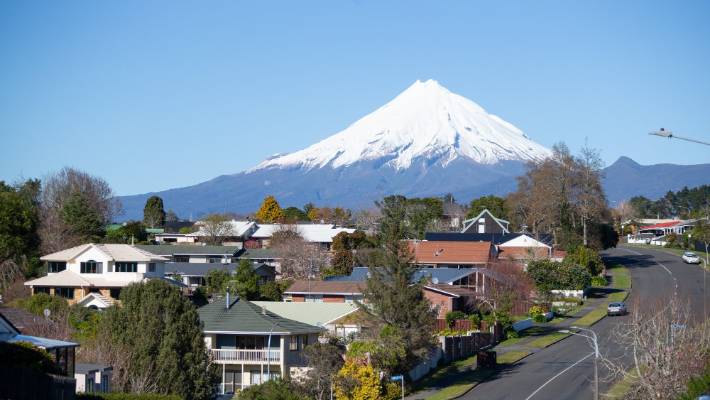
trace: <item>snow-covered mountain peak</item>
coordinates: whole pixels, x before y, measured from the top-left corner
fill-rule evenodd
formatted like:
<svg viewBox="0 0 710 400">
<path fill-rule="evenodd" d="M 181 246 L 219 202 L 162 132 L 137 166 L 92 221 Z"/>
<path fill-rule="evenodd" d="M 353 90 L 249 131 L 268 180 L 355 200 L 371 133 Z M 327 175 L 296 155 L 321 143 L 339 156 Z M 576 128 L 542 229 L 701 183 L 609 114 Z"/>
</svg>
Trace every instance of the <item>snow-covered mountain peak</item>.
<svg viewBox="0 0 710 400">
<path fill-rule="evenodd" d="M 337 168 L 363 161 L 383 160 L 383 164 L 398 169 L 406 169 L 419 159 L 427 164 L 438 163 L 444 166 L 461 157 L 480 164 L 493 164 L 506 160 L 530 161 L 543 159 L 549 156 L 549 150 L 531 140 L 519 129 L 495 115 L 489 114 L 477 104 L 461 96 L 451 92 L 436 81 L 431 79 L 426 81 L 417 81 L 388 103 L 354 123 L 342 131 L 302 150 L 268 159 L 249 171 L 267 168 L 287 168 L 296 167 L 309 169 L 326 167 Z"/>
</svg>

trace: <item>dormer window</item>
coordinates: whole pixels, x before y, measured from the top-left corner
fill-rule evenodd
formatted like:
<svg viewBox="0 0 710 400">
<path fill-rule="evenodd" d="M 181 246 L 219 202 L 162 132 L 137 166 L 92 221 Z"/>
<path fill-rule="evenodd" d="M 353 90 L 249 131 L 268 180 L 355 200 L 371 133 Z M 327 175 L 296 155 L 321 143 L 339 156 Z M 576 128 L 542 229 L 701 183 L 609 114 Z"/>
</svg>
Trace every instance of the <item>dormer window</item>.
<svg viewBox="0 0 710 400">
<path fill-rule="evenodd" d="M 85 262 L 81 262 L 80 267 L 80 271 L 82 274 L 99 273 L 99 271 L 101 263 L 93 260 L 90 260 Z"/>
<path fill-rule="evenodd" d="M 137 263 L 135 262 L 116 262 L 115 265 L 115 272 L 137 272 Z"/>
<path fill-rule="evenodd" d="M 66 268 L 66 262 L 53 261 L 49 261 L 48 264 L 48 272 L 51 273 L 57 273 L 65 270 Z"/>
</svg>

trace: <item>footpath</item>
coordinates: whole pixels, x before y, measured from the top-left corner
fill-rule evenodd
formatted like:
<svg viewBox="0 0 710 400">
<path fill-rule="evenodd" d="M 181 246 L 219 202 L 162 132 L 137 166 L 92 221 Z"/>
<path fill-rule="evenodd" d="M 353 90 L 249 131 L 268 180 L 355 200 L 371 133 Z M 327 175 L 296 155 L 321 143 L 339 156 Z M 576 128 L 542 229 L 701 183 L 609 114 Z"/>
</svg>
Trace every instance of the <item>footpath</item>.
<svg viewBox="0 0 710 400">
<path fill-rule="evenodd" d="M 606 316 L 606 309 L 609 302 L 622 301 L 626 299 L 631 287 L 630 275 L 626 268 L 619 266 L 607 270 L 611 277 L 611 284 L 605 287 L 592 288 L 589 295 L 582 306 L 569 316 L 558 317 L 546 323 L 539 323 L 519 333 L 521 337 L 508 339 L 495 346 L 492 350 L 497 351 L 497 362 L 501 368 L 512 365 L 524 358 L 548 347 L 571 335 L 559 331 L 575 326 L 589 327 Z M 437 370 L 421 381 L 415 384 L 415 392 L 404 398 L 411 400 L 447 400 L 461 397 L 480 383 L 494 376 L 497 372 L 493 370 L 476 370 L 476 356 L 465 359 L 456 361 Z"/>
</svg>

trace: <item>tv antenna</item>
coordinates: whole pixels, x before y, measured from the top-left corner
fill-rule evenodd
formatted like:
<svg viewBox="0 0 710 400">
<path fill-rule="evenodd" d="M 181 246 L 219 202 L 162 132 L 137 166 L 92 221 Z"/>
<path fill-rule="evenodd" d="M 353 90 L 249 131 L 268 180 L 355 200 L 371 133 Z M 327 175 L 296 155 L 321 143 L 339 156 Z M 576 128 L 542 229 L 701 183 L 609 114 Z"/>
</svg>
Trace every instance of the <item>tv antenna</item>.
<svg viewBox="0 0 710 400">
<path fill-rule="evenodd" d="M 687 141 L 710 146 L 710 142 L 707 142 L 675 135 L 672 131 L 668 130 L 663 129 L 665 128 L 660 128 L 660 130 L 652 132 L 649 132 L 649 135 L 653 135 L 663 137 L 670 138 L 668 139 L 674 138 Z"/>
</svg>

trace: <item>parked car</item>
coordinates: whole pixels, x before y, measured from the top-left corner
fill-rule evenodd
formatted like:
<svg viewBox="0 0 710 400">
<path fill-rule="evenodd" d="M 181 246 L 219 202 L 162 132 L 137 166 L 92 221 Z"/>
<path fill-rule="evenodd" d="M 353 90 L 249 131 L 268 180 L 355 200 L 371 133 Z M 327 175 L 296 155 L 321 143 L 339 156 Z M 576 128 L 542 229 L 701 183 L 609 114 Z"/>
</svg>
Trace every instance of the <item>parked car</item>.
<svg viewBox="0 0 710 400">
<path fill-rule="evenodd" d="M 607 308 L 607 314 L 608 316 L 617 315 L 624 315 L 628 312 L 627 311 L 626 305 L 622 302 L 618 302 L 614 303 L 610 303 Z"/>
<path fill-rule="evenodd" d="M 692 252 L 684 252 L 683 256 L 682 254 L 682 259 L 685 263 L 690 264 L 700 264 L 701 262 L 701 258 L 700 260 L 699 256 Z"/>
</svg>

